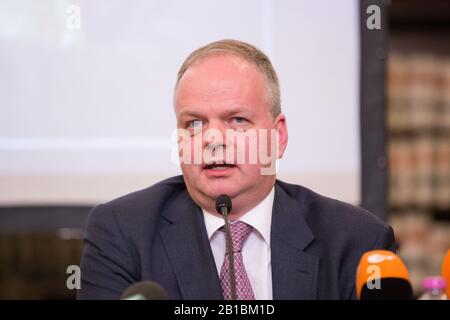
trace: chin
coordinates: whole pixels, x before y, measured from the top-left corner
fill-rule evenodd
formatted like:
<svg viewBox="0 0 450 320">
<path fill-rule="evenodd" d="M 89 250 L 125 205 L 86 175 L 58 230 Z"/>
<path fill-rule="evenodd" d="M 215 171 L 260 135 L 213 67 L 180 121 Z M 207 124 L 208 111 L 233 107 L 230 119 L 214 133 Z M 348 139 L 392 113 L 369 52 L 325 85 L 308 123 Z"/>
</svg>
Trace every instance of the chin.
<svg viewBox="0 0 450 320">
<path fill-rule="evenodd" d="M 205 190 L 207 195 L 213 198 L 215 198 L 222 194 L 226 194 L 231 197 L 233 197 L 238 194 L 240 189 L 237 185 L 227 181 L 213 181 L 215 182 L 210 182 L 205 185 Z"/>
</svg>

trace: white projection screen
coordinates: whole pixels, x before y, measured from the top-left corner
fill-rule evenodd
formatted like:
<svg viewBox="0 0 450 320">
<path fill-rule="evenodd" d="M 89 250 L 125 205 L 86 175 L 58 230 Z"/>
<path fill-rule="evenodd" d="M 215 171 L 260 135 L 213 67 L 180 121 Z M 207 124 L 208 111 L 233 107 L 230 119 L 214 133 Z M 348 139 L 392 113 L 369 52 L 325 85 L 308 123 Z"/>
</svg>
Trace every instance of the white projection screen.
<svg viewBox="0 0 450 320">
<path fill-rule="evenodd" d="M 0 205 L 88 205 L 100 203 L 153 184 L 160 180 L 180 173 L 178 166 L 170 160 L 176 142 L 172 135 L 176 125 L 171 101 L 178 68 L 189 53 L 200 46 L 219 39 L 232 38 L 252 43 L 264 51 L 272 60 L 281 81 L 282 108 L 287 117 L 289 141 L 285 157 L 280 161 L 278 177 L 285 181 L 303 185 L 325 195 L 356 204 L 360 203 L 359 66 L 359 32 L 358 1 L 309 0 L 229 0 L 225 1 L 175 0 L 162 1 L 86 0 L 2 0 L 0 4 Z"/>
</svg>

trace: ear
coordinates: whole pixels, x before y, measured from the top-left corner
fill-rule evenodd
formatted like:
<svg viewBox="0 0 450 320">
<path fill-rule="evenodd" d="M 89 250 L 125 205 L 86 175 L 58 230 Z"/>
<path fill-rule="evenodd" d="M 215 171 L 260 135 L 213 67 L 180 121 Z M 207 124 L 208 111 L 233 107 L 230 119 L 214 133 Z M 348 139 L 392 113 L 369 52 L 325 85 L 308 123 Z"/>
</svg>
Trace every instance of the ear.
<svg viewBox="0 0 450 320">
<path fill-rule="evenodd" d="M 287 145 L 288 139 L 288 131 L 287 127 L 286 118 L 284 114 L 279 114 L 281 115 L 278 115 L 274 122 L 274 128 L 277 129 L 279 137 L 278 142 L 278 153 L 277 158 L 280 159 L 283 157 Z"/>
</svg>

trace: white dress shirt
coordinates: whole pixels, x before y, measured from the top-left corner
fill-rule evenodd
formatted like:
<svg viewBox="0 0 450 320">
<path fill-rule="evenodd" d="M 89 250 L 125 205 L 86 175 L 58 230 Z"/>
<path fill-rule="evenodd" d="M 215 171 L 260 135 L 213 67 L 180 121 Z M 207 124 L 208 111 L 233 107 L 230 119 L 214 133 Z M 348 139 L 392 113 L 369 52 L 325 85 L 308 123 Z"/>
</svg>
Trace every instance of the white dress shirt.
<svg viewBox="0 0 450 320">
<path fill-rule="evenodd" d="M 244 244 L 242 251 L 243 261 L 254 293 L 255 299 L 266 300 L 272 300 L 272 283 L 271 260 L 270 243 L 271 225 L 274 196 L 274 187 L 269 194 L 254 208 L 242 216 L 239 220 L 248 224 L 254 228 Z M 206 228 L 212 251 L 215 261 L 219 276 L 223 262 L 226 248 L 225 233 L 217 230 L 224 225 L 224 220 L 202 209 Z"/>
</svg>

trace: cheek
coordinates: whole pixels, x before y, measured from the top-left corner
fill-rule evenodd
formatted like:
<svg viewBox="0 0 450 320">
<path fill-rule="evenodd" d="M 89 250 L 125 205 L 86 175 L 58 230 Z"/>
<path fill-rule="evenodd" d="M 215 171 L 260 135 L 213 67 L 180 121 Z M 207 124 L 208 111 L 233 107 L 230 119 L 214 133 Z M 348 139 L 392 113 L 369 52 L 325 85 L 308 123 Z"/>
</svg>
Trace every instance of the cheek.
<svg viewBox="0 0 450 320">
<path fill-rule="evenodd" d="M 188 165 L 191 164 L 201 164 L 202 158 L 202 142 L 201 138 L 193 137 L 195 138 L 190 138 L 181 140 L 178 144 L 178 151 L 180 164 Z"/>
<path fill-rule="evenodd" d="M 181 167 L 182 173 L 184 177 L 186 182 L 192 185 L 196 185 L 200 182 L 199 177 L 201 174 L 201 168 L 199 165 L 189 164 L 183 164 L 179 167 Z"/>
<path fill-rule="evenodd" d="M 227 157 L 234 154 L 234 159 L 236 163 L 245 168 L 248 165 L 256 165 L 258 162 L 258 148 L 257 130 L 252 129 L 242 133 L 235 133 L 233 139 L 229 139 L 227 145 Z"/>
<path fill-rule="evenodd" d="M 254 183 L 256 178 L 257 179 L 260 175 L 261 169 L 261 165 L 257 164 L 248 164 L 244 165 L 240 165 L 239 168 L 239 174 L 248 178 L 244 180 L 251 182 L 250 181 Z"/>
<path fill-rule="evenodd" d="M 262 162 L 266 165 L 270 158 L 272 162 L 273 161 L 277 158 L 278 147 L 279 135 L 277 130 L 273 128 L 266 130 L 265 134 L 261 135 L 259 143 L 260 152 L 259 156 L 264 159 L 263 160 Z"/>
<path fill-rule="evenodd" d="M 234 141 L 233 146 L 238 162 L 238 163 L 248 165 L 266 165 L 270 159 L 275 159 L 277 151 L 278 139 L 277 131 L 274 129 L 264 129 L 255 130 L 253 134 L 248 134 L 244 136 L 237 136 Z"/>
</svg>

